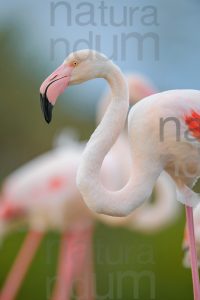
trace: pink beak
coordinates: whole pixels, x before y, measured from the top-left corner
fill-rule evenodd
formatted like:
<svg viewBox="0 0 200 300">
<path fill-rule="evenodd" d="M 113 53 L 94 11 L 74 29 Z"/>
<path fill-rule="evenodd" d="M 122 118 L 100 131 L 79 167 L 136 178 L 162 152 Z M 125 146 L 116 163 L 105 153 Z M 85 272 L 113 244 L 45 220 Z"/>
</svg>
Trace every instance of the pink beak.
<svg viewBox="0 0 200 300">
<path fill-rule="evenodd" d="M 41 106 L 44 116 L 45 119 L 47 123 L 51 123 L 50 122 L 52 118 L 52 112 L 53 106 L 54 106 L 59 95 L 62 94 L 67 87 L 69 83 L 71 74 L 73 70 L 73 67 L 65 64 L 63 64 L 55 70 L 42 84 L 40 88 L 40 96 Z"/>
</svg>

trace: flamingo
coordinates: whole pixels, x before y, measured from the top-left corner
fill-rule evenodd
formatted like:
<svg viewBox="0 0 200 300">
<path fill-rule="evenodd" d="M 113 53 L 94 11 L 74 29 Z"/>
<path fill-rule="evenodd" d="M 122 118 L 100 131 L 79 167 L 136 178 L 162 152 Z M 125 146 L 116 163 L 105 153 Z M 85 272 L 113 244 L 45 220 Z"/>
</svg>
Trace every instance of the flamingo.
<svg viewBox="0 0 200 300">
<path fill-rule="evenodd" d="M 73 283 L 77 281 L 76 285 L 77 293 L 81 292 L 88 299 L 93 299 L 94 295 L 92 277 L 89 277 L 90 268 L 92 268 L 92 258 L 90 251 L 92 245 L 93 225 L 93 217 L 83 201 L 80 200 L 80 195 L 75 186 L 75 178 L 77 166 L 83 146 L 78 144 L 76 145 L 55 149 L 35 159 L 8 176 L 3 185 L 2 192 L 2 200 L 0 206 L 0 227 L 1 235 L 4 236 L 11 226 L 21 226 L 20 220 L 29 225 L 30 230 L 28 234 L 3 288 L 0 294 L 0 300 L 7 300 L 14 299 L 26 274 L 28 268 L 45 234 L 49 230 L 55 230 L 61 233 L 61 241 L 59 259 L 57 271 L 58 275 L 52 298 L 58 300 L 65 299 L 69 299 L 72 291 Z M 83 272 L 85 283 L 80 282 L 80 277 Z"/>
<path fill-rule="evenodd" d="M 85 206 L 75 185 L 75 177 L 82 152 L 85 144 L 79 142 L 69 135 L 62 135 L 57 139 L 56 148 L 26 164 L 6 178 L 3 185 L 0 206 L 0 235 L 5 236 L 6 232 L 21 225 L 21 221 L 28 223 L 30 230 L 2 289 L 0 300 L 13 300 L 19 289 L 34 256 L 47 230 L 52 229 L 62 232 L 58 270 L 58 281 L 53 292 L 53 299 L 65 299 L 70 295 L 74 280 L 81 276 L 84 267 L 84 282 L 76 284 L 77 291 L 81 296 L 86 295 L 90 300 L 94 295 L 94 283 L 91 276 L 92 272 L 91 242 L 94 224 L 96 219 L 112 226 L 122 226 L 150 233 L 164 227 L 176 217 L 179 211 L 179 207 L 175 205 L 174 199 L 176 195 L 175 187 L 168 175 L 163 173 L 158 180 L 155 190 L 156 194 L 156 201 L 153 205 L 148 203 L 138 211 L 125 218 L 117 218 L 94 214 Z M 125 133 L 115 146 L 112 152 L 107 158 L 104 164 L 102 176 L 105 184 L 113 189 L 123 185 L 128 178 L 130 167 L 129 152 Z M 127 78 L 130 91 L 130 104 L 134 104 L 143 97 L 155 91 L 150 82 L 140 75 L 130 74 Z M 102 117 L 111 96 L 107 94 L 101 99 L 98 111 L 98 119 Z M 114 160 L 120 161 L 126 151 L 126 159 L 119 166 L 115 166 Z M 71 264 L 73 255 L 79 255 L 75 259 L 80 264 Z M 121 172 L 118 179 L 112 174 Z"/>
<path fill-rule="evenodd" d="M 42 84 L 40 88 L 40 98 L 45 120 L 49 123 L 52 118 L 52 110 L 58 97 L 68 86 L 78 84 L 96 78 L 104 78 L 110 86 L 112 94 L 112 100 L 101 122 L 92 135 L 83 153 L 77 174 L 77 185 L 87 206 L 92 210 L 98 213 L 114 216 L 126 216 L 143 203 L 151 194 L 156 181 L 164 169 L 173 179 L 176 184 L 178 192 L 178 200 L 185 205 L 189 240 L 194 296 L 194 300 L 200 300 L 200 292 L 194 232 L 193 215 L 193 208 L 199 201 L 198 195 L 191 190 L 200 175 L 200 130 L 199 126 L 200 116 L 200 92 L 195 90 L 171 90 L 149 96 L 137 103 L 128 114 L 129 102 L 128 87 L 123 74 L 117 66 L 103 54 L 92 50 L 85 49 L 70 54 L 61 66 L 52 73 Z M 132 167 L 130 178 L 125 186 L 118 191 L 109 191 L 102 183 L 99 176 L 102 164 L 105 157 L 123 129 L 128 115 L 128 130 L 131 149 Z M 165 127 L 165 135 L 161 138 L 161 122 L 166 119 L 171 121 Z"/>
</svg>

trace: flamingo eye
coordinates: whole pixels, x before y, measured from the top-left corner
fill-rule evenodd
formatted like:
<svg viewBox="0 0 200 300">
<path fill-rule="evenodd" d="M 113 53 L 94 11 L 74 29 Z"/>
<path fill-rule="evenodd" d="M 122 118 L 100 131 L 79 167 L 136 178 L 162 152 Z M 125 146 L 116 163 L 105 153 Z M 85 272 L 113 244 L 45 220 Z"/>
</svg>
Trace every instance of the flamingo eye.
<svg viewBox="0 0 200 300">
<path fill-rule="evenodd" d="M 72 64 L 75 68 L 78 64 L 78 61 L 74 60 L 72 63 Z"/>
</svg>

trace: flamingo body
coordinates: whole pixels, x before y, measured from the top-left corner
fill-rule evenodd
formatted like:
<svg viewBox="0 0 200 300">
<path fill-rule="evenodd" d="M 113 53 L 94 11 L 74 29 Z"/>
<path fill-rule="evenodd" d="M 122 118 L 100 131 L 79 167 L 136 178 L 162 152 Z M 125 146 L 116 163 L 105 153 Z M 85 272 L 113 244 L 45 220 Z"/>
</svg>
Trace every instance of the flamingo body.
<svg viewBox="0 0 200 300">
<path fill-rule="evenodd" d="M 61 66 L 42 83 L 40 90 L 40 99 L 45 119 L 49 123 L 52 118 L 52 109 L 56 102 L 57 98 L 67 86 L 81 83 L 96 78 L 104 78 L 110 86 L 112 93 L 112 100 L 101 122 L 92 135 L 83 154 L 77 175 L 77 185 L 85 201 L 90 209 L 96 212 L 114 216 L 126 216 L 143 203 L 151 194 L 155 183 L 162 171 L 166 171 L 174 180 L 179 190 L 179 200 L 186 205 L 186 216 L 188 224 L 194 294 L 195 300 L 200 300 L 200 292 L 195 245 L 193 217 L 192 207 L 199 202 L 199 197 L 191 189 L 200 175 L 200 151 L 199 128 L 195 128 L 199 120 L 200 110 L 200 92 L 193 90 L 174 90 L 156 94 L 145 98 L 134 106 L 128 114 L 129 102 L 129 93 L 127 83 L 120 69 L 102 54 L 92 50 L 86 49 L 70 54 Z M 99 175 L 104 158 L 118 138 L 124 127 L 127 116 L 128 115 L 128 130 L 130 142 L 132 161 L 132 172 L 127 183 L 122 189 L 113 192 L 105 188 L 102 183 Z M 165 138 L 161 139 L 161 130 L 160 121 L 167 118 L 172 118 L 178 126 L 179 140 L 177 141 L 174 132 L 174 124 L 167 125 Z M 186 163 L 189 173 L 184 171 Z M 184 134 L 189 131 L 189 137 Z M 195 124 L 190 123 L 191 118 Z M 193 160 L 189 159 L 192 155 Z"/>
<path fill-rule="evenodd" d="M 134 141 L 132 145 L 132 150 L 133 156 L 136 155 L 138 160 L 145 159 L 145 157 L 151 156 L 151 162 L 159 162 L 161 168 L 166 170 L 174 180 L 179 188 L 185 190 L 187 185 L 189 188 L 193 186 L 200 175 L 200 144 L 198 139 L 196 139 L 197 132 L 200 132 L 200 127 L 195 126 L 195 132 L 192 127 L 192 122 L 194 122 L 194 117 L 189 123 L 188 118 L 191 118 L 194 113 L 198 115 L 200 111 L 199 105 L 200 93 L 199 91 L 191 90 L 173 90 L 150 96 L 144 99 L 133 107 L 129 115 L 129 130 L 131 137 L 131 141 Z M 195 196 L 189 199 L 191 200 L 182 197 L 178 199 L 185 204 L 193 206 L 197 204 L 198 198 L 192 191 L 190 192 Z M 162 140 L 161 133 L 160 120 L 171 120 L 165 125 L 164 132 L 164 139 Z M 180 135 L 177 136 L 177 129 L 180 130 Z M 146 162 L 147 167 L 150 164 Z M 173 120 L 177 120 L 176 124 Z M 156 167 L 159 171 L 159 166 Z M 144 116 L 147 116 L 145 120 Z"/>
</svg>

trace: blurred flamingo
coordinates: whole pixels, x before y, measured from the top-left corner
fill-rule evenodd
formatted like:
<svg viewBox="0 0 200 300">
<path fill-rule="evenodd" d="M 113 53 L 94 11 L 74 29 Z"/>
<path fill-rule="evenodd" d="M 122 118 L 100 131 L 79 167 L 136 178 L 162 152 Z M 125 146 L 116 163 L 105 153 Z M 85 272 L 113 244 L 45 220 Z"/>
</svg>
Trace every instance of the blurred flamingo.
<svg viewBox="0 0 200 300">
<path fill-rule="evenodd" d="M 94 222 L 96 218 L 112 226 L 122 226 L 147 232 L 159 230 L 174 220 L 179 211 L 179 207 L 174 200 L 176 196 L 175 186 L 169 176 L 165 172 L 161 175 L 155 188 L 156 198 L 154 204 L 148 203 L 130 216 L 123 218 L 117 218 L 94 214 L 86 207 L 76 187 L 75 182 L 76 173 L 85 144 L 77 141 L 69 135 L 61 134 L 57 140 L 58 147 L 32 161 L 10 175 L 4 182 L 2 190 L 2 199 L 0 207 L 0 227 L 1 235 L 5 235 L 13 226 L 21 226 L 20 220 L 28 223 L 30 230 L 12 269 L 9 274 L 1 293 L 0 300 L 13 300 L 25 276 L 29 266 L 47 230 L 53 229 L 62 233 L 58 270 L 58 279 L 53 294 L 53 299 L 59 300 L 69 298 L 75 281 L 77 281 L 76 287 L 82 298 L 90 299 L 94 298 L 94 284 L 92 276 L 92 252 L 91 247 Z M 124 133 L 105 160 L 102 173 L 102 179 L 107 188 L 114 189 L 124 185 L 129 175 L 131 165 L 126 133 Z M 139 75 L 129 75 L 127 79 L 130 90 L 130 104 L 133 104 L 154 91 L 148 80 Z M 108 94 L 101 99 L 97 117 L 100 119 L 109 103 L 110 95 Z M 82 274 L 85 282 L 79 281 Z M 119 163 L 115 164 L 116 159 Z"/>
<path fill-rule="evenodd" d="M 75 178 L 80 156 L 83 149 L 82 145 L 77 143 L 76 148 L 75 145 L 56 149 L 37 158 L 19 169 L 9 176 L 4 182 L 2 190 L 2 197 L 0 207 L 0 229 L 2 236 L 14 226 L 21 226 L 20 220 L 29 225 L 30 230 L 1 292 L 0 299 L 9 300 L 14 298 L 23 280 L 29 266 L 45 234 L 49 230 L 55 230 L 62 233 L 57 277 L 56 284 L 53 293 L 52 299 L 69 299 L 71 294 L 74 281 L 80 279 L 81 274 L 84 274 L 83 278 L 88 281 L 81 288 L 88 288 L 87 293 L 88 299 L 93 299 L 94 293 L 92 289 L 94 284 L 90 282 L 93 279 L 86 276 L 92 266 L 92 258 L 90 254 L 90 249 L 92 241 L 93 223 L 94 223 L 92 215 L 81 199 L 81 197 L 75 185 Z M 77 288 L 79 292 L 79 286 Z"/>
<path fill-rule="evenodd" d="M 163 170 L 167 171 L 176 183 L 179 192 L 178 196 L 180 201 L 185 204 L 191 259 L 192 274 L 195 300 L 200 300 L 200 290 L 194 232 L 193 215 L 192 207 L 199 202 L 199 196 L 193 192 L 192 188 L 200 176 L 200 131 L 199 127 L 200 115 L 200 92 L 195 90 L 172 90 L 147 97 L 135 105 L 128 115 L 129 99 L 127 85 L 121 70 L 106 57 L 98 52 L 87 49 L 71 53 L 60 67 L 49 76 L 42 84 L 40 90 L 40 98 L 45 120 L 49 123 L 52 117 L 52 110 L 59 95 L 70 85 L 77 84 L 96 78 L 104 78 L 109 83 L 112 93 L 112 100 L 100 124 L 92 135 L 83 154 L 77 175 L 77 184 L 85 202 L 94 212 L 115 216 L 125 216 L 141 205 L 151 194 L 157 178 Z M 120 191 L 110 191 L 104 187 L 100 180 L 99 175 L 104 158 L 120 135 L 126 121 L 127 115 L 132 157 L 132 172 L 127 184 Z M 172 121 L 165 126 L 165 137 L 161 138 L 161 121 L 167 119 Z"/>
</svg>

